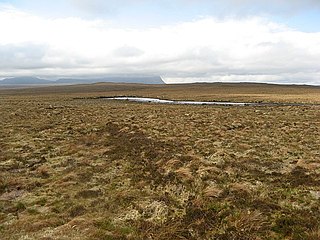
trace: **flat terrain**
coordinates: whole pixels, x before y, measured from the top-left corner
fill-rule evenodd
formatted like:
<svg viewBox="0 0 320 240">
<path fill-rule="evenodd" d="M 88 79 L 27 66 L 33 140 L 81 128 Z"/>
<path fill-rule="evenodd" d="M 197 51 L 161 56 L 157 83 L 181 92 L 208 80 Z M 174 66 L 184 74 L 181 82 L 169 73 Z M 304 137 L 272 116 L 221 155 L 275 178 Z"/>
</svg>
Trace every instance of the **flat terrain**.
<svg viewBox="0 0 320 240">
<path fill-rule="evenodd" d="M 320 88 L 307 86 L 285 86 L 254 84 L 200 84 L 178 85 L 104 84 L 0 90 L 0 239 L 41 239 L 45 240 L 62 239 L 245 239 L 320 239 L 320 105 Z M 316 105 L 294 106 L 237 107 L 146 104 L 102 99 L 107 96 L 134 96 L 186 100 L 303 103 Z"/>
<path fill-rule="evenodd" d="M 65 96 L 69 98 L 74 97 L 125 96 L 152 97 L 164 99 L 179 100 L 192 100 L 215 101 L 258 102 L 268 102 L 313 103 L 320 103 L 320 86 L 316 87 L 312 86 L 277 85 L 267 84 L 250 84 L 246 83 L 240 84 L 216 83 L 210 84 L 188 84 L 166 85 L 125 84 L 117 83 L 97 83 L 99 84 L 85 85 L 58 86 L 37 88 L 0 90 L 0 96 L 25 96 L 38 98 L 42 96 L 46 97 L 59 98 Z"/>
</svg>

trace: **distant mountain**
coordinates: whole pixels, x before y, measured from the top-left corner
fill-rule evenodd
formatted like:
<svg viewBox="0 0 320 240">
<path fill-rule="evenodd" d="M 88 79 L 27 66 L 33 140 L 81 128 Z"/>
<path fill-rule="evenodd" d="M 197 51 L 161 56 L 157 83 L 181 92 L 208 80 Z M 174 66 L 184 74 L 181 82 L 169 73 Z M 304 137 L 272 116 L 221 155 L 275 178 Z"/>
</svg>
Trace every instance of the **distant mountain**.
<svg viewBox="0 0 320 240">
<path fill-rule="evenodd" d="M 1 81 L 0 80 L 0 84 L 4 85 L 22 85 L 45 84 L 53 85 L 60 84 L 87 84 L 101 82 L 127 83 L 132 83 L 155 84 L 165 84 L 161 77 L 159 76 L 105 76 L 107 77 L 95 78 L 81 78 L 77 79 L 71 78 L 65 78 L 59 79 L 55 81 L 51 81 L 35 77 L 19 77 L 7 78 Z"/>
<path fill-rule="evenodd" d="M 13 85 L 23 85 L 40 84 L 51 84 L 54 82 L 48 80 L 42 79 L 35 77 L 14 77 L 12 78 L 7 78 L 1 81 L 0 80 L 0 84 Z"/>
</svg>

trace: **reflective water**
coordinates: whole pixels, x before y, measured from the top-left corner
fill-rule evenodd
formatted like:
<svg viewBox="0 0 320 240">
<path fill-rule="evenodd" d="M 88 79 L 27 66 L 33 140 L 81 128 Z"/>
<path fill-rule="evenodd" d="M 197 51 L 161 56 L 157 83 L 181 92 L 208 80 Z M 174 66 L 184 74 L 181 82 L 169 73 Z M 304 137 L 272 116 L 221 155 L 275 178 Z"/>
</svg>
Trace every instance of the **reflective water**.
<svg viewBox="0 0 320 240">
<path fill-rule="evenodd" d="M 226 105 L 236 106 L 240 106 L 257 105 L 256 103 L 252 103 L 234 102 L 218 102 L 198 101 L 181 101 L 165 100 L 154 98 L 150 98 L 132 97 L 111 97 L 113 98 L 108 98 L 106 99 L 117 100 L 125 100 L 135 102 L 154 103 L 168 104 L 172 104 L 191 105 L 221 105 L 228 106 Z"/>
</svg>

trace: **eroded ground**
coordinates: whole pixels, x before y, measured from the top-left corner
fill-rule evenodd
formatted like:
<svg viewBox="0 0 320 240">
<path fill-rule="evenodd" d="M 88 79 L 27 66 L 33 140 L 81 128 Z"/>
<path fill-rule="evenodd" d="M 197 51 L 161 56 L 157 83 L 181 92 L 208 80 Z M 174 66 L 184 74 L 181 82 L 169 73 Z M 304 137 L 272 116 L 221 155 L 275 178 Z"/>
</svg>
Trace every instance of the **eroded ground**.
<svg viewBox="0 0 320 240">
<path fill-rule="evenodd" d="M 320 106 L 249 107 L 186 106 L 147 104 L 121 102 L 98 99 L 76 99 L 69 97 L 5 96 L 0 100 L 0 237 L 4 239 L 320 239 Z"/>
</svg>

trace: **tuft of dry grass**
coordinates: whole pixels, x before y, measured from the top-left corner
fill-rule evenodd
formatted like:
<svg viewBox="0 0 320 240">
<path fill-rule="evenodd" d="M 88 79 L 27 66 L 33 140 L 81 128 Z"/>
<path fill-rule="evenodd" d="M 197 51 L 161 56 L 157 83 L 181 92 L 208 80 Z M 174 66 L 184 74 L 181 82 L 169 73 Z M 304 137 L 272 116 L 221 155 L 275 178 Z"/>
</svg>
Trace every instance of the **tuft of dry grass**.
<svg viewBox="0 0 320 240">
<path fill-rule="evenodd" d="M 182 167 L 178 169 L 175 172 L 178 176 L 179 177 L 184 180 L 189 181 L 193 180 L 193 177 L 191 169 L 188 167 Z"/>
<path fill-rule="evenodd" d="M 203 192 L 203 195 L 206 197 L 212 197 L 216 198 L 220 196 L 223 191 L 224 190 L 222 190 L 216 186 L 210 186 L 206 188 L 205 188 Z"/>
</svg>

